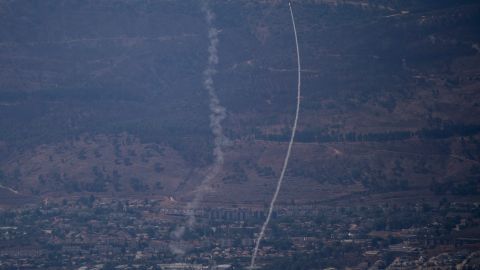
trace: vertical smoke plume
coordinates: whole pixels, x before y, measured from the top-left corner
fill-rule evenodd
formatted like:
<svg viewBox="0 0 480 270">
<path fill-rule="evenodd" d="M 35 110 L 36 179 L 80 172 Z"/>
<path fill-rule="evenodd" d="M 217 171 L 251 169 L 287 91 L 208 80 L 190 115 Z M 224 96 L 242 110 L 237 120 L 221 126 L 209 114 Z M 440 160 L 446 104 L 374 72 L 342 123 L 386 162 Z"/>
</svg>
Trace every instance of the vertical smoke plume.
<svg viewBox="0 0 480 270">
<path fill-rule="evenodd" d="M 293 28 L 295 38 L 297 57 L 297 100 L 295 117 L 287 152 L 285 157 L 281 174 L 278 180 L 275 192 L 271 201 L 267 217 L 262 227 L 259 235 L 257 239 L 253 254 L 251 260 L 250 269 L 253 269 L 255 265 L 255 261 L 261 241 L 264 236 L 265 230 L 269 223 L 273 210 L 276 201 L 281 187 L 288 163 L 296 131 L 299 113 L 300 108 L 301 88 L 301 68 L 299 48 L 296 28 L 292 8 L 289 1 L 289 6 Z"/>
<path fill-rule="evenodd" d="M 203 87 L 207 90 L 209 98 L 210 118 L 210 125 L 214 138 L 213 156 L 214 160 L 209 170 L 195 193 L 194 199 L 189 203 L 188 208 L 192 209 L 196 208 L 207 191 L 208 193 L 211 189 L 209 185 L 222 169 L 224 161 L 223 146 L 224 142 L 226 141 L 221 123 L 226 117 L 226 109 L 221 105 L 215 90 L 213 78 L 217 71 L 216 67 L 219 61 L 217 48 L 219 40 L 218 37 L 218 30 L 213 26 L 214 14 L 208 7 L 207 3 L 203 3 L 202 10 L 204 12 L 208 28 L 208 32 L 209 44 L 208 48 L 209 56 L 207 66 L 203 73 Z M 192 212 L 189 219 L 188 225 L 192 226 L 195 220 Z"/>
<path fill-rule="evenodd" d="M 190 228 L 194 225 L 195 221 L 194 209 L 198 207 L 205 194 L 212 190 L 210 186 L 212 180 L 219 174 L 223 166 L 224 160 L 223 145 L 226 140 L 221 123 L 226 118 L 226 109 L 221 105 L 215 90 L 213 77 L 217 72 L 216 67 L 219 61 L 217 48 L 219 41 L 218 36 L 218 32 L 213 23 L 215 16 L 208 6 L 205 2 L 202 5 L 202 10 L 205 15 L 206 22 L 208 27 L 208 37 L 209 41 L 208 52 L 209 54 L 207 66 L 203 73 L 203 86 L 207 92 L 209 97 L 210 121 L 210 126 L 214 139 L 213 156 L 214 158 L 213 163 L 199 186 L 195 191 L 193 200 L 187 204 L 187 213 L 188 219 L 186 225 L 177 228 L 172 235 L 174 239 L 180 240 L 184 235 L 186 228 Z M 172 252 L 178 255 L 183 255 L 185 252 L 184 248 L 172 245 L 170 247 Z"/>
</svg>

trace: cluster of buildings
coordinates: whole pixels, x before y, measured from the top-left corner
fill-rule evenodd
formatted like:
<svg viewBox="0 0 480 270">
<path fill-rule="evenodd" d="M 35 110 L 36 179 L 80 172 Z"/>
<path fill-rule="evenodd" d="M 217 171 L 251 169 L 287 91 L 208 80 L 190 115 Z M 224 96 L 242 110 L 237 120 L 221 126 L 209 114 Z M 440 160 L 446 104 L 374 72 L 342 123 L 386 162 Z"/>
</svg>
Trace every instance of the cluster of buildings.
<svg viewBox="0 0 480 270">
<path fill-rule="evenodd" d="M 265 209 L 252 207 L 220 208 L 214 207 L 192 210 L 180 207 L 164 206 L 160 200 L 124 200 L 98 199 L 91 196 L 70 200 L 59 200 L 38 205 L 31 205 L 16 209 L 0 209 L 0 269 L 20 268 L 25 269 L 182 269 L 244 269 L 248 266 L 257 235 L 266 213 Z M 480 209 L 477 203 L 444 203 L 437 206 L 413 204 L 342 207 L 323 207 L 312 205 L 284 205 L 276 208 L 274 217 L 259 251 L 258 264 L 261 268 L 281 270 L 282 265 L 287 266 L 289 261 L 316 265 L 320 269 L 473 269 L 480 266 L 480 261 L 477 251 L 480 247 Z M 181 235 L 174 235 L 190 215 L 196 215 L 196 222 L 192 227 L 187 226 Z"/>
</svg>

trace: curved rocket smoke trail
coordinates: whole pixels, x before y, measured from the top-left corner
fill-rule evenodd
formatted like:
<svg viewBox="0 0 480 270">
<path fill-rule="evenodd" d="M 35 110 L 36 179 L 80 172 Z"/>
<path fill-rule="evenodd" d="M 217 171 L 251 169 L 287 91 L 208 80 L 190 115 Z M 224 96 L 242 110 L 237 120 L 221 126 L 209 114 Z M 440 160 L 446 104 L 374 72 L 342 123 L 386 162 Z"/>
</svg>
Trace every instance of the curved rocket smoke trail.
<svg viewBox="0 0 480 270">
<path fill-rule="evenodd" d="M 213 152 L 214 160 L 206 175 L 195 192 L 193 200 L 187 204 L 187 213 L 188 219 L 186 225 L 189 229 L 194 225 L 195 221 L 194 209 L 198 206 L 204 195 L 212 189 L 208 186 L 221 170 L 224 162 L 223 145 L 226 140 L 221 123 L 226 116 L 226 109 L 221 105 L 215 90 L 213 76 L 217 72 L 216 67 L 219 61 L 217 48 L 219 40 L 218 37 L 218 30 L 214 27 L 213 22 L 215 15 L 204 1 L 201 8 L 205 16 L 208 28 L 208 37 L 209 41 L 208 52 L 209 54 L 207 66 L 203 73 L 203 85 L 209 96 L 210 120 L 210 125 L 214 138 L 214 143 Z M 172 235 L 177 240 L 182 238 L 185 232 L 185 226 L 181 226 L 176 229 Z M 170 248 L 174 254 L 185 254 L 184 249 L 173 244 Z"/>
<path fill-rule="evenodd" d="M 289 1 L 289 6 L 295 39 L 297 56 L 297 68 L 298 72 L 297 74 L 298 78 L 297 83 L 297 100 L 295 117 L 294 122 L 292 129 L 291 136 L 288 147 L 283 166 L 276 188 L 275 192 L 271 201 L 267 217 L 262 227 L 259 235 L 257 239 L 254 251 L 252 256 L 250 265 L 250 269 L 253 269 L 255 265 L 255 261 L 260 243 L 264 236 L 265 230 L 268 225 L 270 221 L 274 206 L 278 196 L 281 187 L 288 163 L 296 131 L 299 113 L 300 108 L 301 86 L 301 67 L 298 40 L 294 17 L 292 9 L 290 2 Z"/>
</svg>

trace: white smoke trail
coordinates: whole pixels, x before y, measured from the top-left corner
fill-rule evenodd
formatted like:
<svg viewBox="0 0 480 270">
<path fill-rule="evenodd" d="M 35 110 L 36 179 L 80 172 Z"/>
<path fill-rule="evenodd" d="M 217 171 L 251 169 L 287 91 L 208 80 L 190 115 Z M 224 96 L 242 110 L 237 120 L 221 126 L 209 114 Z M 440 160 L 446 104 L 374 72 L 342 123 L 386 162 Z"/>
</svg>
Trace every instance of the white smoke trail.
<svg viewBox="0 0 480 270">
<path fill-rule="evenodd" d="M 209 44 L 208 48 L 209 56 L 207 66 L 203 73 L 203 87 L 207 90 L 209 98 L 210 120 L 210 125 L 214 138 L 213 156 L 214 160 L 206 175 L 195 192 L 193 200 L 187 204 L 187 213 L 188 219 L 186 225 L 177 228 L 172 235 L 175 239 L 180 240 L 183 236 L 187 227 L 190 228 L 195 224 L 195 217 L 194 210 L 207 192 L 211 191 L 210 182 L 216 177 L 223 167 L 224 159 L 223 146 L 226 141 L 221 123 L 226 118 L 226 109 L 221 105 L 215 90 L 213 78 L 217 71 L 216 67 L 219 61 L 217 48 L 219 41 L 218 36 L 218 32 L 213 23 L 215 17 L 205 1 L 202 5 L 202 10 L 205 15 L 208 28 L 208 34 Z M 171 251 L 178 255 L 182 255 L 186 252 L 180 247 L 171 244 Z"/>
<path fill-rule="evenodd" d="M 1 184 L 0 183 L 0 188 L 3 189 L 5 189 L 15 194 L 19 194 L 19 193 L 18 191 L 13 189 L 13 188 L 8 187 Z"/>
<path fill-rule="evenodd" d="M 257 239 L 254 251 L 252 256 L 250 265 L 250 269 L 253 269 L 255 265 L 255 261 L 261 241 L 264 236 L 265 230 L 268 225 L 270 221 L 274 206 L 278 196 L 281 187 L 288 163 L 296 131 L 299 113 L 300 108 L 301 92 L 301 68 L 299 48 L 297 34 L 294 17 L 292 9 L 290 2 L 289 1 L 289 6 L 290 12 L 294 33 L 296 46 L 297 58 L 297 74 L 298 78 L 297 83 L 297 100 L 295 117 L 290 139 L 286 155 L 284 161 L 283 166 L 276 188 L 275 192 L 271 201 L 267 217 L 265 221 L 262 226 L 260 233 Z"/>
<path fill-rule="evenodd" d="M 214 138 L 214 144 L 213 151 L 214 161 L 199 187 L 196 191 L 193 200 L 188 204 L 188 209 L 192 209 L 196 208 L 206 192 L 209 192 L 211 189 L 209 185 L 211 181 L 216 177 L 221 170 L 224 162 L 223 146 L 226 139 L 223 133 L 223 129 L 221 123 L 226 117 L 226 109 L 221 105 L 215 90 L 213 78 L 217 71 L 216 67 L 219 61 L 217 48 L 219 40 L 218 37 L 218 30 L 214 27 L 213 22 L 215 16 L 206 3 L 201 6 L 207 22 L 209 43 L 208 50 L 209 53 L 208 64 L 203 74 L 204 78 L 203 84 L 209 95 L 210 121 L 210 125 Z M 188 225 L 191 226 L 194 222 L 194 215 L 191 213 Z"/>
</svg>

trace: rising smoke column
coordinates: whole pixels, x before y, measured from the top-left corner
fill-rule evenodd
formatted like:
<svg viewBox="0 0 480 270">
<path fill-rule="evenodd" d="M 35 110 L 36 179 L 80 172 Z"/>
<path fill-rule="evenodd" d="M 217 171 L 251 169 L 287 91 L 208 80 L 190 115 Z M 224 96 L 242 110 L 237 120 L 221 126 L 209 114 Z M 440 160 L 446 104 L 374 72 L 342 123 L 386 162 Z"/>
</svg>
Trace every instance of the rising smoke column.
<svg viewBox="0 0 480 270">
<path fill-rule="evenodd" d="M 207 92 L 209 97 L 210 121 L 210 126 L 214 139 L 213 156 L 214 158 L 213 162 L 199 186 L 195 191 L 193 200 L 187 204 L 187 213 L 188 219 L 186 225 L 189 229 L 194 225 L 195 221 L 194 209 L 196 208 L 207 192 L 211 191 L 210 183 L 219 173 L 223 166 L 224 160 L 223 145 L 226 140 L 221 123 L 226 118 L 226 109 L 221 105 L 215 90 L 213 78 L 217 71 L 216 67 L 219 61 L 217 48 L 219 41 L 218 36 L 218 32 L 213 23 L 215 18 L 214 14 L 208 6 L 206 2 L 202 3 L 202 12 L 204 13 L 208 29 L 208 35 L 209 43 L 208 50 L 209 56 L 207 66 L 203 73 L 203 86 Z M 176 229 L 171 236 L 178 240 L 183 237 L 186 227 L 182 226 Z M 185 254 L 183 248 L 171 244 L 170 249 L 176 254 Z"/>
<path fill-rule="evenodd" d="M 208 32 L 209 44 L 208 48 L 209 56 L 207 66 L 203 73 L 203 87 L 207 90 L 209 98 L 210 118 L 210 126 L 214 139 L 214 143 L 213 152 L 214 160 L 206 175 L 197 189 L 195 193 L 194 198 L 188 205 L 188 209 L 195 209 L 206 193 L 211 190 L 209 185 L 222 169 L 224 161 L 223 145 L 226 140 L 221 123 L 226 118 L 226 109 L 221 105 L 215 90 L 213 78 L 217 71 L 216 67 L 219 61 L 217 47 L 219 42 L 218 35 L 218 31 L 213 24 L 214 16 L 213 12 L 209 9 L 208 5 L 204 2 L 202 6 L 202 11 L 204 12 L 208 28 Z M 189 214 L 188 227 L 192 226 L 195 221 L 193 214 Z"/>
<path fill-rule="evenodd" d="M 297 56 L 297 74 L 298 78 L 297 83 L 297 100 L 295 117 L 290 139 L 287 151 L 280 176 L 278 180 L 275 192 L 271 201 L 267 217 L 262 227 L 259 235 L 256 241 L 255 248 L 251 260 L 250 269 L 253 269 L 255 265 L 255 261 L 260 243 L 264 236 L 265 230 L 269 223 L 273 210 L 276 201 L 281 187 L 288 163 L 296 131 L 299 113 L 300 108 L 301 86 L 301 68 L 299 48 L 296 28 L 292 8 L 289 1 L 289 6 L 295 39 Z"/>
</svg>

